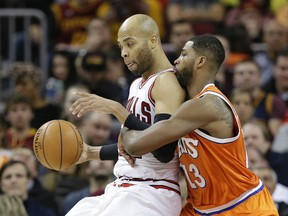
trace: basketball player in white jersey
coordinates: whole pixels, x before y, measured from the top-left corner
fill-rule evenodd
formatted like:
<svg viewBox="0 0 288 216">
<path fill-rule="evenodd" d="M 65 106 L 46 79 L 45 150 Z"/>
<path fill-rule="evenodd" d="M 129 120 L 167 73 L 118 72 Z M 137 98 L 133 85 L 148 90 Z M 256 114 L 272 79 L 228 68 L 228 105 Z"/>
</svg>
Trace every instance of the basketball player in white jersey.
<svg viewBox="0 0 288 216">
<path fill-rule="evenodd" d="M 89 111 L 99 111 L 113 114 L 122 123 L 127 127 L 133 129 L 142 130 L 148 127 L 152 124 L 163 119 L 168 119 L 183 102 L 185 98 L 185 92 L 179 84 L 172 66 L 166 56 L 162 48 L 158 28 L 154 20 L 150 16 L 139 14 L 131 17 L 124 21 L 118 32 L 118 42 L 124 62 L 132 73 L 142 76 L 136 80 L 131 84 L 126 110 L 122 105 L 117 102 L 87 93 L 76 93 L 80 98 L 70 107 L 73 114 L 80 116 Z M 101 196 L 85 198 L 78 203 L 68 212 L 67 216 L 81 215 L 134 216 L 139 215 L 148 216 L 179 216 L 182 207 L 179 187 L 178 182 L 179 166 L 178 155 L 174 152 L 178 142 L 173 142 L 166 146 L 149 153 L 145 154 L 140 158 L 129 158 L 135 160 L 134 166 L 132 168 L 122 155 L 126 154 L 123 149 L 119 149 L 119 158 L 116 144 L 112 145 L 100 147 L 93 147 L 85 145 L 83 153 L 79 163 L 93 158 L 105 160 L 106 159 L 118 159 L 114 169 L 114 173 L 117 179 L 106 187 L 105 194 Z"/>
</svg>

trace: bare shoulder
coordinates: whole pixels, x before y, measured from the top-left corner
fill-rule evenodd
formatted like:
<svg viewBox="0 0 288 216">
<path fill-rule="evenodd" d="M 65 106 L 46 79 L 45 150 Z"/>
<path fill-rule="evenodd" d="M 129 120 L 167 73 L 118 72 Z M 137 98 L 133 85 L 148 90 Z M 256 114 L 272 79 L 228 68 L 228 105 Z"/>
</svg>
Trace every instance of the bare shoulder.
<svg viewBox="0 0 288 216">
<path fill-rule="evenodd" d="M 176 91 L 180 93 L 184 93 L 185 92 L 184 90 L 179 83 L 177 78 L 175 74 L 176 73 L 170 72 L 165 72 L 167 73 L 163 73 L 158 76 L 155 82 L 155 89 L 159 90 L 163 89 L 171 91 Z"/>
<path fill-rule="evenodd" d="M 164 73 L 158 76 L 153 87 L 152 92 L 152 98 L 154 99 L 155 103 L 155 113 L 174 113 L 179 106 L 184 102 L 186 94 L 184 89 L 182 88 L 177 79 L 174 73 L 171 73 L 167 72 L 169 73 Z"/>
<path fill-rule="evenodd" d="M 213 110 L 212 113 L 215 117 L 215 120 L 218 121 L 223 121 L 223 123 L 230 128 L 233 128 L 233 114 L 231 109 L 228 104 L 219 97 L 211 94 L 208 94 L 204 96 L 203 99 L 205 98 L 205 100 Z"/>
</svg>

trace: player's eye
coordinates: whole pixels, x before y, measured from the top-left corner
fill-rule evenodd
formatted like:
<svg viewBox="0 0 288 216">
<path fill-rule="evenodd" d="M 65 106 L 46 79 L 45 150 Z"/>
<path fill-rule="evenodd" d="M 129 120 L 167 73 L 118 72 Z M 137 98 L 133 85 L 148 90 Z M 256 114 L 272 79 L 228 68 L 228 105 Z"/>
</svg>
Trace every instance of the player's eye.
<svg viewBox="0 0 288 216">
<path fill-rule="evenodd" d="M 126 44 L 129 46 L 127 47 L 131 47 L 135 44 L 131 42 L 130 42 Z"/>
</svg>

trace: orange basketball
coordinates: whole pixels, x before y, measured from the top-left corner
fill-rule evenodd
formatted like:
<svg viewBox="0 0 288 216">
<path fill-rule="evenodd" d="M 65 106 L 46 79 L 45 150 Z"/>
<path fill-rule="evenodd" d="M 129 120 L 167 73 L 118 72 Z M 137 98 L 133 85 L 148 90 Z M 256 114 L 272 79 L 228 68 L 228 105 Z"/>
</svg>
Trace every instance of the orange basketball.
<svg viewBox="0 0 288 216">
<path fill-rule="evenodd" d="M 52 120 L 42 125 L 37 131 L 34 137 L 33 143 L 33 147 L 34 153 L 39 162 L 47 168 L 60 171 L 61 170 L 65 170 L 73 166 L 80 157 L 82 153 L 83 147 L 83 141 L 81 135 L 76 126 L 69 122 L 64 120 Z"/>
</svg>

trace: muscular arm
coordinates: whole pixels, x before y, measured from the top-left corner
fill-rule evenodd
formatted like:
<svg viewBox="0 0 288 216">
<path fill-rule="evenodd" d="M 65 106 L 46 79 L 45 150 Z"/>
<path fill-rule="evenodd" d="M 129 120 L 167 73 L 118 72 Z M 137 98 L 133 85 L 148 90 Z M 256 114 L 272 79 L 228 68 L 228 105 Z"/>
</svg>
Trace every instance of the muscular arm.
<svg viewBox="0 0 288 216">
<path fill-rule="evenodd" d="M 206 95 L 204 97 L 190 100 L 181 105 L 179 109 L 175 112 L 169 120 L 162 121 L 155 124 L 143 131 L 132 131 L 122 130 L 122 136 L 125 150 L 132 155 L 140 155 L 145 154 L 176 140 L 177 140 L 195 129 L 201 128 L 209 132 L 210 135 L 220 138 L 226 138 L 231 136 L 233 129 L 231 126 L 233 122 L 232 114 L 223 101 L 219 97 L 211 95 Z"/>
<path fill-rule="evenodd" d="M 185 97 L 185 93 L 178 81 L 173 73 L 164 73 L 158 77 L 155 83 L 152 93 L 155 103 L 155 116 L 154 123 L 164 120 L 169 119 L 171 115 L 175 112 L 184 101 Z M 168 143 L 168 144 L 161 147 L 151 152 L 154 156 L 157 159 L 161 162 L 167 163 L 173 159 L 178 140 L 173 141 Z"/>
<path fill-rule="evenodd" d="M 122 123 L 130 129 L 144 130 L 150 126 L 150 125 L 140 121 L 135 117 L 131 116 L 130 112 L 117 102 L 92 94 L 86 93 L 78 93 L 76 94 L 81 97 L 72 105 L 71 109 L 72 113 L 80 117 L 85 113 L 89 111 L 99 111 L 107 113 L 112 114 Z M 159 76 L 156 80 L 152 93 L 155 103 L 155 116 L 159 116 L 154 120 L 158 121 L 169 118 L 172 113 L 183 103 L 185 97 L 185 93 L 179 84 L 174 73 L 164 73 Z M 169 162 L 174 156 L 175 149 L 178 141 L 175 141 L 170 144 L 164 147 L 159 149 L 155 149 L 155 152 L 152 152 L 156 159 L 162 162 Z M 127 119 L 129 123 L 128 125 Z"/>
<path fill-rule="evenodd" d="M 169 119 L 172 113 L 174 113 L 179 106 L 183 103 L 185 96 L 184 90 L 182 89 L 173 73 L 164 73 L 159 76 L 156 81 L 152 92 L 152 96 L 155 102 L 155 114 L 154 123 L 164 120 Z M 161 162 L 166 163 L 173 159 L 175 151 L 177 144 L 177 140 L 176 140 L 151 152 L 157 160 Z M 143 130 L 151 126 L 148 124 L 138 124 L 138 119 L 130 114 L 123 125 L 130 129 L 139 130 Z"/>
</svg>

